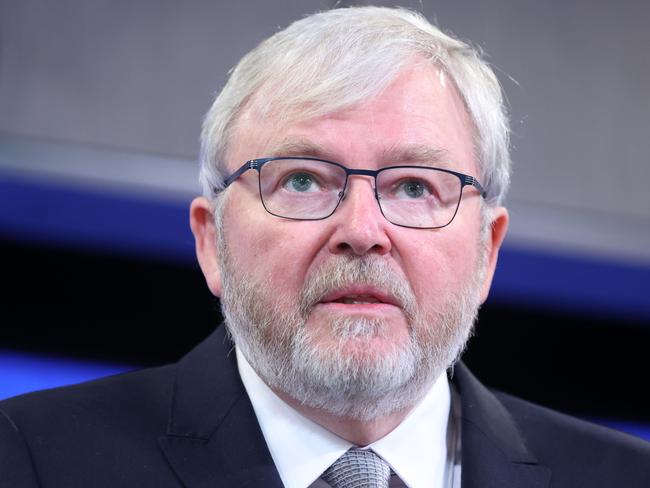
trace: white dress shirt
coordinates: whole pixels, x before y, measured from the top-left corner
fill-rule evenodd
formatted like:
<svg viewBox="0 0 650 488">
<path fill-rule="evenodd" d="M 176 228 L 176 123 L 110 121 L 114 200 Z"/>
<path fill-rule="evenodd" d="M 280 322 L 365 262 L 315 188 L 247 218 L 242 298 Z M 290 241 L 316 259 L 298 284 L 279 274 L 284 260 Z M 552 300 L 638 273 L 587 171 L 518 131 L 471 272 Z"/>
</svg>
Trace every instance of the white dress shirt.
<svg viewBox="0 0 650 488">
<path fill-rule="evenodd" d="M 446 374 L 442 374 L 423 399 L 391 433 L 367 446 L 386 461 L 403 482 L 410 488 L 441 488 L 460 487 L 460 464 L 455 455 L 458 451 L 456 445 L 458 424 L 450 414 L 451 406 L 450 389 Z M 284 485 L 288 488 L 308 488 L 335 461 L 353 445 L 305 417 L 278 397 L 260 378 L 237 348 L 236 354 L 240 376 L 251 401 L 270 453 Z"/>
</svg>

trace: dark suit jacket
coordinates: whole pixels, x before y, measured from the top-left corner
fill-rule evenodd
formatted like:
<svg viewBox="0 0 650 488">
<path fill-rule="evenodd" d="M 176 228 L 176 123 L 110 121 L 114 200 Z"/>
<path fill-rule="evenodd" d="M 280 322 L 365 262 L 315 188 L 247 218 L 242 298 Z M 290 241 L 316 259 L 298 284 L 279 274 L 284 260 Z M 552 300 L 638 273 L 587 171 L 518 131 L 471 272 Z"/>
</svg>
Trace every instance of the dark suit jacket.
<svg viewBox="0 0 650 488">
<path fill-rule="evenodd" d="M 177 364 L 120 375 L 84 384 L 33 393 L 0 402 L 0 488 L 60 487 L 64 488 L 137 487 L 282 487 L 250 402 L 237 373 L 234 352 L 221 327 Z M 455 367 L 454 382 L 462 397 L 462 488 L 555 487 L 650 487 L 650 447 L 645 442 L 544 409 L 506 395 L 491 393 L 462 365 Z"/>
</svg>

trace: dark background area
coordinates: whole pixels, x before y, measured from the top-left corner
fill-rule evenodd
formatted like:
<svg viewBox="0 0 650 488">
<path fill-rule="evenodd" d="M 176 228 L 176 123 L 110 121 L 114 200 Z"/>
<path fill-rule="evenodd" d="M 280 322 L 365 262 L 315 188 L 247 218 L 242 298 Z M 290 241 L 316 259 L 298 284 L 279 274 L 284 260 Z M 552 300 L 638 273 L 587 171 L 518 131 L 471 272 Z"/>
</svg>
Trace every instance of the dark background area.
<svg viewBox="0 0 650 488">
<path fill-rule="evenodd" d="M 23 352 L 116 362 L 137 366 L 152 366 L 175 361 L 211 332 L 221 320 L 218 302 L 208 291 L 198 265 L 78 249 L 30 244 L 5 236 L 0 238 L 0 254 L 2 258 L 2 285 L 0 304 L 4 324 L 0 329 L 0 345 Z M 650 400 L 647 394 L 647 356 L 650 349 L 650 325 L 644 318 L 620 320 L 608 315 L 561 311 L 490 301 L 481 309 L 479 324 L 463 359 L 481 380 L 491 386 L 542 404 L 584 417 L 626 419 L 650 423 Z"/>
</svg>

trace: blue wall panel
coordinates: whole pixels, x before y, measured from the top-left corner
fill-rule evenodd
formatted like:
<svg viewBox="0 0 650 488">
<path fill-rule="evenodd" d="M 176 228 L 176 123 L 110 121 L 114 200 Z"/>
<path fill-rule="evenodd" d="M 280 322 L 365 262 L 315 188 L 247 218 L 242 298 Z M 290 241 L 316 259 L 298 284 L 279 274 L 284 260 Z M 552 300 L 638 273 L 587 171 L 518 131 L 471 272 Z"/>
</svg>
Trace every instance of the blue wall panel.
<svg viewBox="0 0 650 488">
<path fill-rule="evenodd" d="M 165 199 L 97 191 L 42 182 L 27 181 L 0 174 L 0 234 L 16 239 L 88 249 L 113 254 L 124 254 L 189 263 L 195 261 L 193 238 L 189 229 L 189 202 L 172 202 Z M 650 302 L 647 298 L 647 285 L 650 281 L 650 267 L 573 255 L 515 247 L 506 243 L 501 253 L 491 295 L 492 300 L 529 306 L 562 308 L 571 311 L 604 314 L 647 321 L 650 317 Z"/>
<path fill-rule="evenodd" d="M 44 356 L 22 354 L 13 352 L 0 350 L 0 399 L 9 397 L 32 391 L 77 383 L 120 373 L 135 369 L 131 366 L 89 361 L 84 361 Z"/>
</svg>

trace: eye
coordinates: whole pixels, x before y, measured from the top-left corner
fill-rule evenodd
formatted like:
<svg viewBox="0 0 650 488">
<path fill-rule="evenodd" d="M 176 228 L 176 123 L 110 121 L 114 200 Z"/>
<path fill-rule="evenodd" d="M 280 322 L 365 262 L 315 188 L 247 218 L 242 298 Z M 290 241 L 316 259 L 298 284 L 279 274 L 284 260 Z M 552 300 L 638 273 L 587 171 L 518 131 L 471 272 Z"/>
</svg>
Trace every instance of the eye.
<svg viewBox="0 0 650 488">
<path fill-rule="evenodd" d="M 288 191 L 305 193 L 308 192 L 315 192 L 320 190 L 320 186 L 317 181 L 314 175 L 304 172 L 301 172 L 292 174 L 285 178 L 283 186 Z"/>
<path fill-rule="evenodd" d="M 427 185 L 424 181 L 416 179 L 410 179 L 408 180 L 403 180 L 396 185 L 394 191 L 395 196 L 399 198 L 414 199 L 419 199 L 431 195 Z"/>
</svg>

